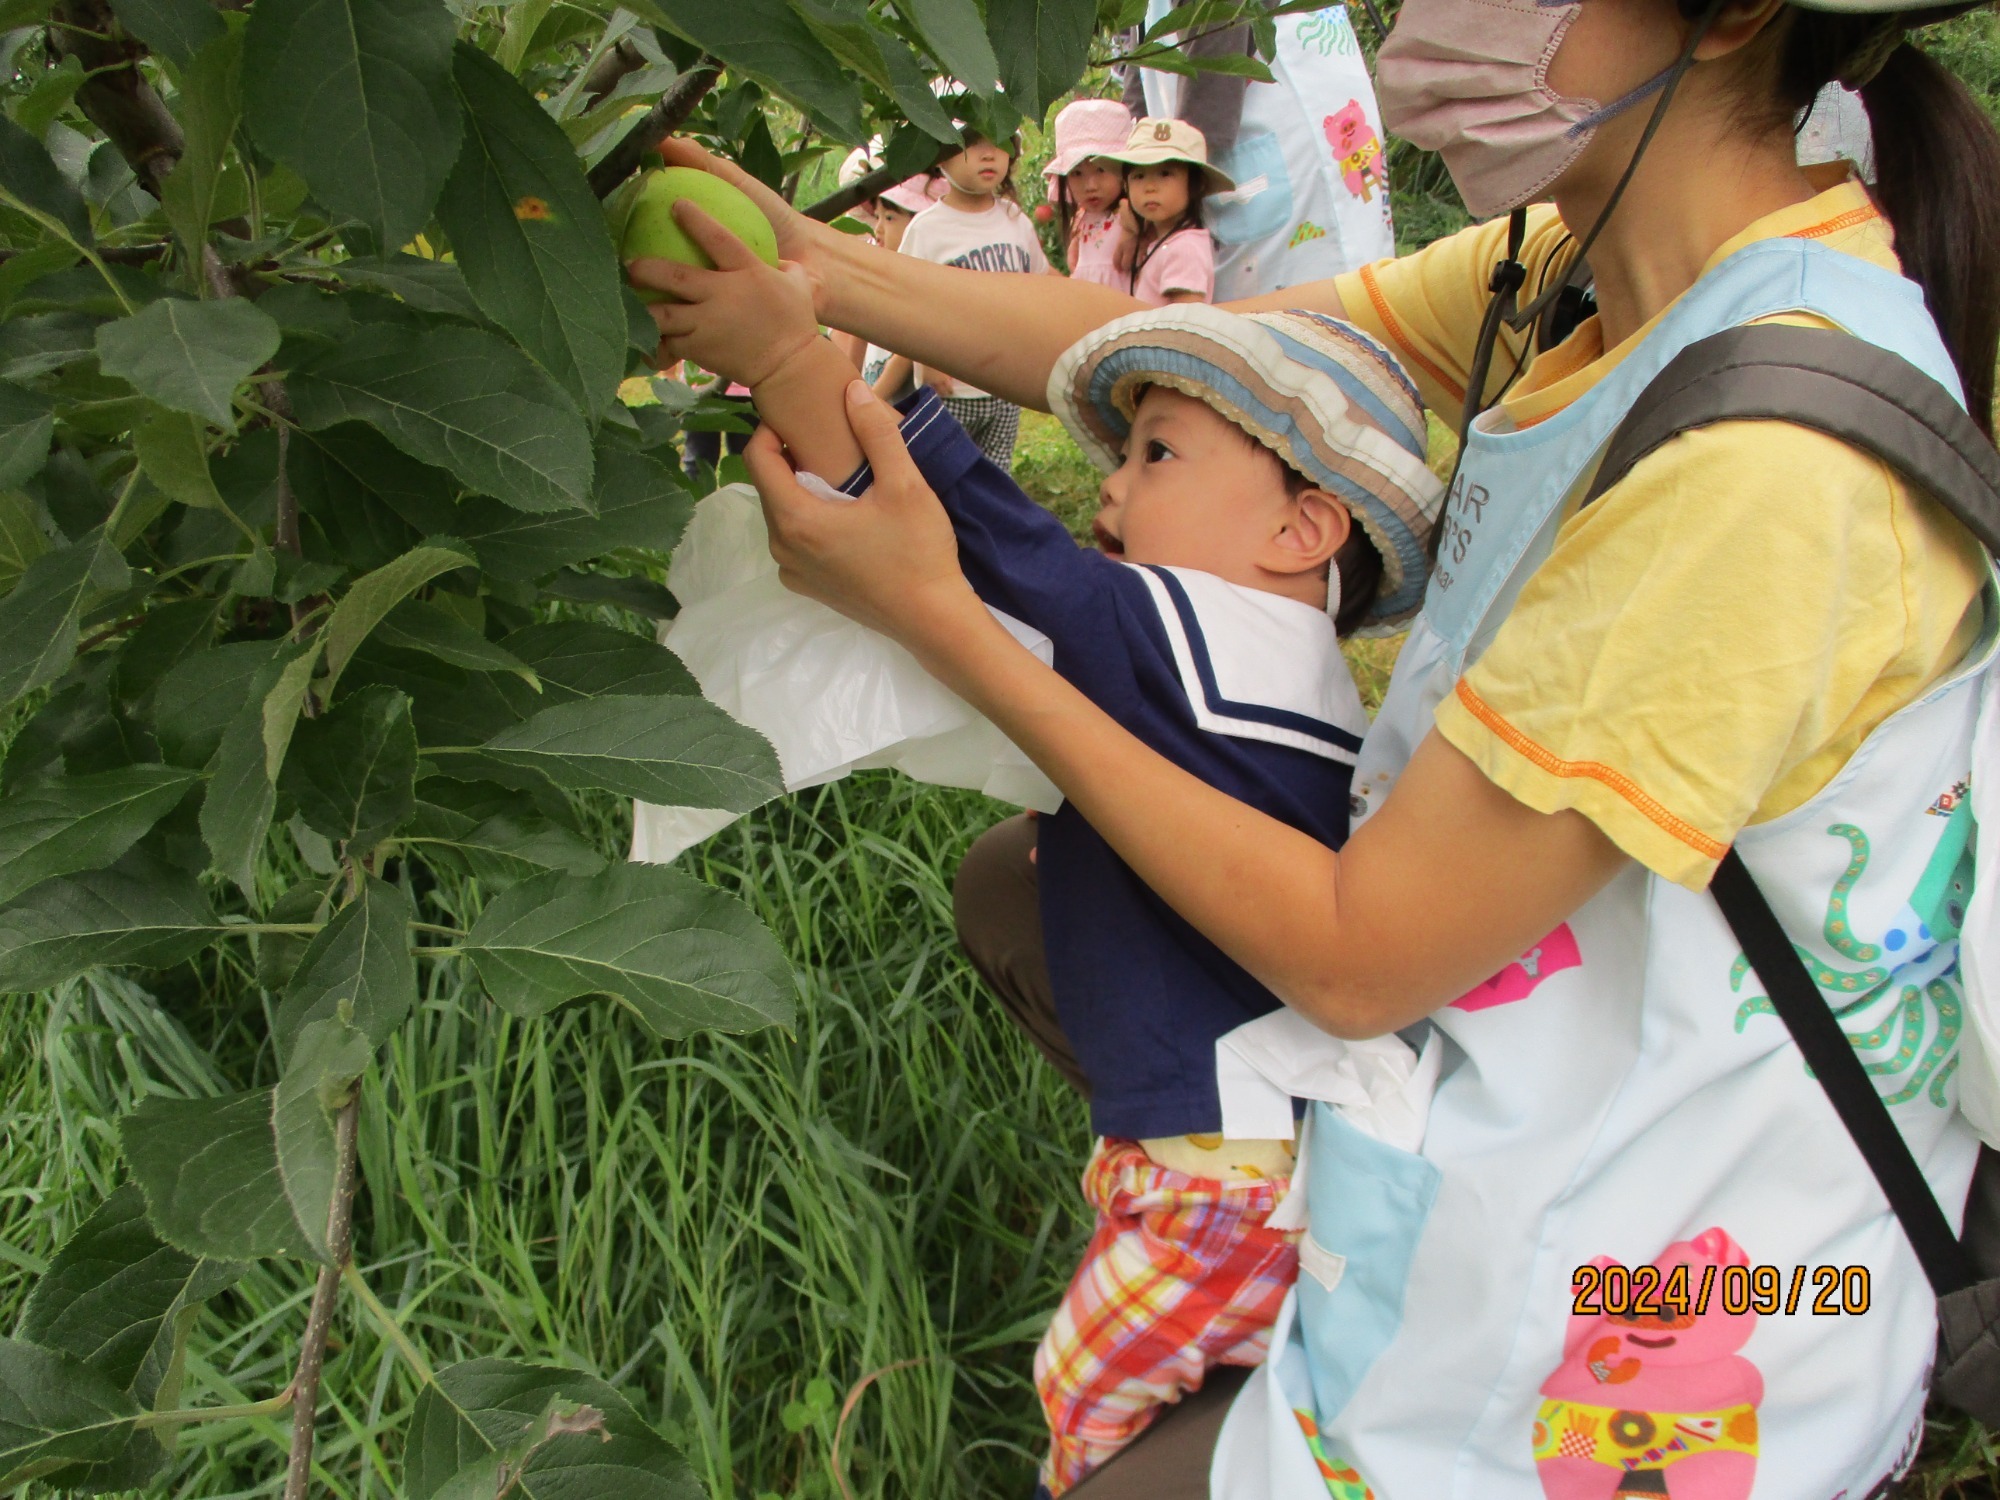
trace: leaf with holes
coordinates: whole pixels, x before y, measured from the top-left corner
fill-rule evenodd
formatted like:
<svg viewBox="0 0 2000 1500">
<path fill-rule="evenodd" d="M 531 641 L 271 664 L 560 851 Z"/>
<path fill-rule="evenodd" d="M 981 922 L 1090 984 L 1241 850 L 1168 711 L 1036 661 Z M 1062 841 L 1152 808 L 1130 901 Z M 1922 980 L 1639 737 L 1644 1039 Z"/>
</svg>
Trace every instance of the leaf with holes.
<svg viewBox="0 0 2000 1500">
<path fill-rule="evenodd" d="M 242 298 L 200 302 L 162 297 L 137 313 L 99 326 L 94 337 L 100 368 L 165 407 L 199 416 L 226 430 L 234 425 L 232 401 L 235 390 L 276 353 L 282 338 L 276 321 Z"/>
<path fill-rule="evenodd" d="M 460 326 L 410 327 L 381 323 L 365 327 L 297 369 L 288 384 L 298 422 L 310 431 L 356 420 L 368 423 L 407 455 L 452 473 L 469 489 L 525 511 L 588 509 L 593 465 L 589 432 L 581 413 L 553 380 L 515 347 L 486 330 Z"/>
<path fill-rule="evenodd" d="M 335 217 L 359 219 L 387 249 L 401 246 L 423 227 L 460 147 L 462 112 L 451 85 L 454 19 L 442 0 L 257 0 L 246 31 L 244 59 L 245 120 L 256 144 L 298 173 Z"/>
<path fill-rule="evenodd" d="M 794 997 L 789 965 L 772 935 L 740 901 L 665 865 L 620 864 L 589 878 L 551 872 L 513 886 L 489 903 L 462 942 L 490 996 L 504 1009 L 523 1018 L 537 1017 L 582 996 L 604 994 L 623 1004 L 659 1036 L 673 1038 L 701 1029 L 744 1031 L 790 1022 Z"/>
</svg>

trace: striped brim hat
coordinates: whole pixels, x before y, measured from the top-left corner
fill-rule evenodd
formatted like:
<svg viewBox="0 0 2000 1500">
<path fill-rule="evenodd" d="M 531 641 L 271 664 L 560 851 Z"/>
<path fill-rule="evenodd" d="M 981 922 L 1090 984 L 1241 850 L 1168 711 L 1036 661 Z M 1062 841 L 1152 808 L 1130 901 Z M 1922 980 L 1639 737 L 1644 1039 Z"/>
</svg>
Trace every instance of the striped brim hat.
<svg viewBox="0 0 2000 1500">
<path fill-rule="evenodd" d="M 1412 617 L 1421 604 L 1429 568 L 1428 542 L 1441 506 L 1444 486 L 1426 465 L 1427 423 L 1417 389 L 1388 350 L 1347 322 L 1304 310 L 1240 315 L 1204 304 L 1187 303 L 1142 310 L 1109 323 L 1073 345 L 1055 364 L 1048 387 L 1050 407 L 1100 470 L 1116 469 L 1144 387 L 1161 384 L 1200 400 L 1231 420 L 1317 486 L 1343 500 L 1384 558 L 1384 576 L 1364 628 L 1389 629 Z"/>
</svg>

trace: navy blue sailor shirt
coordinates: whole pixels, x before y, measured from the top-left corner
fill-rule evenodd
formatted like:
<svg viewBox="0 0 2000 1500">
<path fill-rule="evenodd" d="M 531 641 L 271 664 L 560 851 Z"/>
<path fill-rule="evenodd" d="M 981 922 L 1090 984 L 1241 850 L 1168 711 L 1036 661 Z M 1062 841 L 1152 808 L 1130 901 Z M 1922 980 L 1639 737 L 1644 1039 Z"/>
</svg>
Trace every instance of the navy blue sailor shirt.
<svg viewBox="0 0 2000 1500">
<path fill-rule="evenodd" d="M 939 495 L 956 531 L 961 568 L 982 601 L 1050 637 L 1054 669 L 1155 751 L 1222 791 L 1336 848 L 1348 836 L 1352 774 L 1367 719 L 1326 611 L 1190 569 L 1130 564 L 1079 546 L 1063 525 L 982 454 L 929 388 L 900 403 L 903 437 L 924 480 Z M 1091 1121 L 1099 1135 L 1139 1139 L 1221 1131 L 1214 1044 L 1231 1030 L 1279 1007 L 1277 998 L 1163 902 L 1071 805 L 1039 820 L 1037 864 L 1047 963 L 1058 1016 L 1092 1088 Z M 840 488 L 858 496 L 874 478 L 865 465 Z"/>
</svg>

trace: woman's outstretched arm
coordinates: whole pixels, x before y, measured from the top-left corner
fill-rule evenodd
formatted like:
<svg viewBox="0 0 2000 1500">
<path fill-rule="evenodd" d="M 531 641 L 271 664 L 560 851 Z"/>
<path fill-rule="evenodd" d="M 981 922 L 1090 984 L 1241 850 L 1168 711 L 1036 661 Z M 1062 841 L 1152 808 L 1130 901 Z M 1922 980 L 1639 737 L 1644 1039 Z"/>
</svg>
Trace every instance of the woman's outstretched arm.
<svg viewBox="0 0 2000 1500">
<path fill-rule="evenodd" d="M 775 225 L 781 255 L 804 266 L 813 281 L 820 320 L 1023 406 L 1046 410 L 1048 374 L 1063 351 L 1086 333 L 1144 304 L 1125 294 L 1100 285 L 1059 276 L 973 272 L 891 253 L 806 218 L 759 181 L 689 141 L 669 140 L 660 149 L 670 164 L 709 170 L 750 194 Z M 693 293 L 708 272 L 663 261 L 636 261 L 630 270 L 634 283 L 669 292 Z M 1321 282 L 1242 305 L 1306 306 L 1338 315 L 1341 306 L 1330 282 Z M 676 331 L 670 304 L 656 304 L 656 319 L 669 339 Z"/>
<path fill-rule="evenodd" d="M 856 505 L 830 506 L 799 489 L 774 437 L 760 433 L 745 456 L 760 488 L 784 582 L 903 642 L 929 670 L 989 717 L 1034 760 L 1131 867 L 1180 914 L 1292 1007 L 1337 1035 L 1370 1036 L 1399 1028 L 1460 996 L 1535 944 L 1627 865 L 1626 857 L 1580 813 L 1536 813 L 1500 790 L 1439 736 L 1427 738 L 1384 806 L 1339 853 L 1207 785 L 1147 747 L 1013 640 L 974 597 L 959 571 L 950 524 L 903 449 L 893 413 L 856 382 L 849 387 L 849 420 L 876 473 L 874 488 Z"/>
</svg>

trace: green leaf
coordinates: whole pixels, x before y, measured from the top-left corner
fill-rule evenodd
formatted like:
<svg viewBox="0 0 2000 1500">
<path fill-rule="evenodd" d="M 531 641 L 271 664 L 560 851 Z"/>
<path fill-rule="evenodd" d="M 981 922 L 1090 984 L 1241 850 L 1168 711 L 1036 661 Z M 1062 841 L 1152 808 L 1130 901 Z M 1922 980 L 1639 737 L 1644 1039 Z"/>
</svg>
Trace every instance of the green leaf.
<svg viewBox="0 0 2000 1500">
<path fill-rule="evenodd" d="M 179 411 L 162 410 L 135 427 L 132 434 L 135 456 L 142 471 L 168 498 L 196 508 L 209 509 L 225 508 L 210 471 L 206 443 L 206 430 L 200 419 Z"/>
<path fill-rule="evenodd" d="M 0 801 L 0 902 L 10 901 L 43 880 L 109 866 L 180 802 L 197 778 L 192 773 L 163 766 L 137 765 L 121 769 L 38 781 Z"/>
<path fill-rule="evenodd" d="M 545 577 L 560 567 L 589 560 L 625 546 L 669 553 L 679 539 L 694 506 L 678 469 L 618 441 L 603 439 L 596 446 L 595 514 L 566 512 L 531 517 L 487 499 L 472 499 L 461 506 L 459 535 L 475 545 L 483 570 L 499 578 L 524 581 Z"/>
<path fill-rule="evenodd" d="M 367 1068 L 373 1049 L 368 1036 L 340 1019 L 330 1018 L 310 1023 L 300 1032 L 283 1077 L 274 1091 L 272 1120 L 280 1175 L 300 1233 L 314 1258 L 329 1266 L 334 1260 L 327 1238 L 328 1222 L 337 1187 L 338 1165 L 335 1118 Z"/>
<path fill-rule="evenodd" d="M 241 83 L 243 36 L 240 28 L 225 28 L 189 59 L 183 67 L 176 113 L 184 129 L 186 144 L 183 156 L 162 185 L 163 208 L 186 253 L 194 257 L 206 243 L 209 226 L 215 220 L 229 153 L 242 112 Z M 213 17 L 214 11 L 200 0 L 184 0 Z M 174 0 L 174 8 L 179 10 L 182 0 Z"/>
<path fill-rule="evenodd" d="M 501 671 L 516 675 L 531 688 L 539 688 L 539 679 L 532 668 L 501 646 L 494 643 L 433 603 L 408 599 L 391 611 L 374 631 L 374 638 L 384 646 L 427 654 L 452 665 L 479 672 Z"/>
<path fill-rule="evenodd" d="M 41 141 L 12 121 L 0 117 L 0 195 L 55 227 L 74 243 L 88 247 L 92 242 L 88 207 L 77 190 L 62 173 Z"/>
<path fill-rule="evenodd" d="M 419 546 L 356 580 L 335 606 L 320 637 L 326 644 L 328 678 L 325 690 L 330 693 L 357 648 L 389 612 L 410 593 L 441 574 L 477 563 L 469 548 L 451 538 L 439 538 Z"/>
<path fill-rule="evenodd" d="M 409 1013 L 416 1000 L 417 980 L 408 927 L 416 912 L 406 891 L 370 874 L 357 898 L 341 908 L 306 948 L 273 1020 L 272 1030 L 281 1058 L 288 1059 L 305 1029 L 317 1021 L 342 1018 L 360 1030 L 374 1046 L 383 1044 Z"/>
<path fill-rule="evenodd" d="M 458 44 L 453 78 L 465 110 L 466 137 L 438 204 L 438 218 L 450 236 L 459 268 L 480 309 L 515 338 L 587 414 L 599 415 L 614 398 L 624 367 L 625 321 L 620 266 L 595 194 L 561 128 L 507 70 L 467 42 Z"/>
<path fill-rule="evenodd" d="M 14 384 L 0 382 L 0 490 L 11 490 L 39 472 L 47 462 L 54 431 L 53 405 L 47 398 Z"/>
<path fill-rule="evenodd" d="M 673 619 L 680 608 L 673 594 L 662 585 L 642 576 L 617 576 L 601 572 L 564 568 L 540 584 L 541 591 L 549 597 L 581 603 L 610 605 L 661 620 Z"/>
<path fill-rule="evenodd" d="M 1096 0 L 988 0 L 987 31 L 999 63 L 1001 77 L 1009 100 L 1031 119 L 1039 120 L 1050 103 L 1074 86 L 1088 65 L 1088 50 L 1096 20 Z"/>
<path fill-rule="evenodd" d="M 201 49 L 224 34 L 225 26 L 214 8 L 203 0 L 110 0 L 111 8 L 124 28 L 154 51 L 185 68 Z"/>
<path fill-rule="evenodd" d="M 135 852 L 110 868 L 45 881 L 0 911 L 0 993 L 26 993 L 50 988 L 98 966 L 135 965 L 160 969 L 181 962 L 215 941 L 223 930 L 196 878 Z"/>
<path fill-rule="evenodd" d="M 302 1254 L 303 1246 L 279 1175 L 272 1121 L 272 1089 L 261 1089 L 217 1098 L 178 1099 L 156 1094 L 145 1099 L 120 1122 L 120 1143 L 132 1174 L 144 1194 L 151 1224 L 163 1240 L 191 1254 L 237 1261 Z"/>
<path fill-rule="evenodd" d="M 223 734 L 212 761 L 209 785 L 200 813 L 200 831 L 218 869 L 248 894 L 254 894 L 255 862 L 267 836 L 276 805 L 276 786 L 322 644 L 323 635 L 308 645 L 287 646 L 253 679 L 243 703 Z"/>
<path fill-rule="evenodd" d="M 129 1421 L 140 1413 L 137 1403 L 125 1392 L 72 1355 L 13 1338 L 0 1338 L 0 1492 L 11 1491 L 29 1480 L 78 1464 L 107 1462 L 118 1457 L 130 1434 Z"/>
<path fill-rule="evenodd" d="M 375 685 L 348 695 L 329 712 L 298 724 L 280 780 L 280 787 L 297 801 L 300 816 L 309 826 L 358 858 L 400 825 L 414 809 L 417 745 L 408 696 L 391 687 Z"/>
<path fill-rule="evenodd" d="M 199 416 L 227 430 L 234 425 L 232 399 L 236 388 L 277 352 L 282 337 L 275 321 L 241 297 L 203 303 L 163 297 L 135 314 L 100 326 L 94 335 L 101 369 L 125 380 L 136 390 L 165 407 Z"/>
<path fill-rule="evenodd" d="M 0 268 L 0 316 L 12 310 L 21 293 L 45 278 L 77 264 L 80 258 L 74 247 L 61 240 L 50 240 L 12 255 Z"/>
<path fill-rule="evenodd" d="M 95 530 L 68 547 L 42 554 L 28 565 L 12 592 L 0 604 L 0 706 L 58 677 L 74 658 L 79 622 L 87 603 L 97 594 L 128 587 L 131 572 L 114 546 Z"/>
<path fill-rule="evenodd" d="M 553 869 L 576 875 L 594 875 L 605 868 L 607 861 L 592 845 L 570 831 L 541 817 L 504 811 L 479 822 L 461 813 L 420 801 L 412 828 L 413 842 L 450 848 L 463 862 L 465 871 L 495 891 Z"/>
<path fill-rule="evenodd" d="M 350 285 L 394 296 L 418 310 L 478 323 L 484 318 L 457 264 L 403 253 L 380 259 L 355 259 L 336 263 L 326 269 Z"/>
<path fill-rule="evenodd" d="M 929 51 L 946 72 L 983 97 L 990 96 L 1000 76 L 1000 67 L 975 0 L 903 0 L 898 11 L 917 31 Z"/>
<path fill-rule="evenodd" d="M 665 647 L 637 635 L 593 622 L 560 621 L 526 627 L 505 637 L 504 646 L 539 673 L 545 691 L 541 706 L 611 694 L 699 696 L 699 686 L 677 656 Z"/>
<path fill-rule="evenodd" d="M 791 1020 L 793 986 L 787 961 L 774 938 L 742 902 L 666 865 L 618 864 L 591 878 L 552 872 L 523 882 L 493 898 L 461 942 L 494 1002 L 514 1015 L 532 1019 L 578 997 L 602 993 L 625 1005 L 655 1034 L 670 1039 L 701 1029 L 747 1031 Z"/>
<path fill-rule="evenodd" d="M 288 383 L 296 417 L 309 431 L 352 420 L 368 422 L 405 454 L 453 473 L 466 487 L 525 511 L 553 511 L 588 507 L 592 469 L 589 432 L 579 411 L 545 373 L 509 343 L 484 330 L 452 326 L 421 328 L 381 324 L 365 327 L 297 370 Z"/>
<path fill-rule="evenodd" d="M 751 77 L 797 104 L 838 139 L 859 143 L 868 134 L 862 119 L 862 95 L 858 83 L 816 37 L 809 25 L 782 0 L 732 0 L 727 5 L 708 0 L 640 0 L 628 8 L 681 36 L 726 63 L 732 71 Z"/>
<path fill-rule="evenodd" d="M 489 1357 L 443 1368 L 418 1397 L 405 1443 L 404 1482 L 411 1500 L 466 1500 L 500 1489 L 499 1464 L 506 1463 L 514 1486 L 507 1492 L 528 1500 L 701 1500 L 705 1492 L 680 1456 L 643 1421 L 620 1394 L 604 1382 L 578 1372 Z M 488 1489 L 448 1487 L 467 1469 L 486 1479 Z"/>
<path fill-rule="evenodd" d="M 10 592 L 32 563 L 50 549 L 48 539 L 38 523 L 36 507 L 27 496 L 16 490 L 0 491 L 0 596 Z"/>
<path fill-rule="evenodd" d="M 236 1263 L 190 1256 L 159 1241 L 146 1219 L 143 1195 L 129 1182 L 115 1190 L 63 1245 L 22 1306 L 19 1337 L 75 1357 L 130 1395 L 139 1407 L 164 1411 L 179 1406 L 187 1336 L 202 1304 L 234 1282 L 244 1269 Z M 117 1459 L 60 1470 L 46 1477 L 50 1488 L 100 1492 L 145 1486 L 165 1464 L 173 1438 L 170 1432 L 131 1433 Z"/>
<path fill-rule="evenodd" d="M 45 72 L 11 110 L 13 120 L 37 140 L 45 139 L 50 124 L 70 102 L 87 77 L 81 59 L 71 55 L 64 57 L 56 67 Z"/>
<path fill-rule="evenodd" d="M 165 759 L 171 764 L 198 769 L 209 764 L 228 726 L 237 715 L 258 675 L 272 662 L 282 648 L 281 642 L 247 641 L 229 643 L 197 651 L 172 665 L 159 680 L 153 695 L 153 727 Z"/>
<path fill-rule="evenodd" d="M 385 249 L 397 249 L 423 227 L 460 147 L 463 120 L 450 80 L 454 22 L 442 0 L 258 0 L 245 33 L 245 118 L 256 144 L 301 175 L 317 200 L 339 218 L 360 219 Z"/>
<path fill-rule="evenodd" d="M 485 741 L 482 757 L 535 770 L 572 789 L 597 788 L 668 805 L 746 811 L 783 792 L 782 777 L 775 754 L 765 740 L 704 700 L 684 697 L 650 697 L 612 694 L 551 707 Z"/>
</svg>

